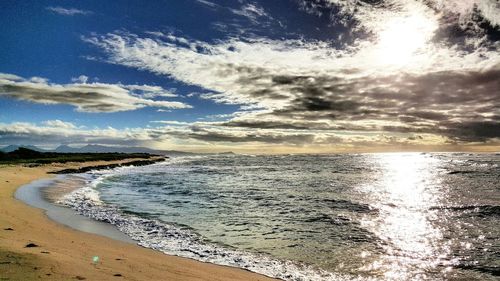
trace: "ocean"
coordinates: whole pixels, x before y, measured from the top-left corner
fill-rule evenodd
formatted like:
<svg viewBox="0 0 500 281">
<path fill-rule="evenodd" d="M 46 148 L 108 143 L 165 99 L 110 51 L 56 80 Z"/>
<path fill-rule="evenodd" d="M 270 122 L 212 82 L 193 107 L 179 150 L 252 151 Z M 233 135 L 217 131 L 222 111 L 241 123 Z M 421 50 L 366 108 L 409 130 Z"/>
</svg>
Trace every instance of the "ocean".
<svg viewBox="0 0 500 281">
<path fill-rule="evenodd" d="M 140 245 L 170 254 L 218 264 L 238 267 L 285 280 L 500 280 L 500 154 L 444 153 L 375 153 L 370 154 L 280 155 L 208 155 L 171 158 L 164 162 L 142 167 L 128 167 L 71 176 L 67 180 L 78 178 L 82 182 L 81 187 L 53 200 L 90 218 L 112 224 Z"/>
</svg>

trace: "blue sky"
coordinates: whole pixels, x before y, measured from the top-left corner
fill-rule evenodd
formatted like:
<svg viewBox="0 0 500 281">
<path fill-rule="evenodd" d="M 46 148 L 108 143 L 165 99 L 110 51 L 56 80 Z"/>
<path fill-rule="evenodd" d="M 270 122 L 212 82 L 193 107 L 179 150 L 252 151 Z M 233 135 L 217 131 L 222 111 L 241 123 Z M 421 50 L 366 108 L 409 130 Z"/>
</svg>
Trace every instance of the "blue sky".
<svg viewBox="0 0 500 281">
<path fill-rule="evenodd" d="M 204 26 L 217 19 L 210 10 L 189 1 L 161 1 L 138 5 L 136 1 L 124 1 L 117 3 L 98 1 L 64 1 L 65 6 L 91 12 L 87 15 L 62 15 L 46 8 L 57 7 L 58 2 L 44 1 L 24 2 L 12 1 L 2 3 L 2 17 L 0 21 L 2 30 L 1 47 L 3 51 L 1 59 L 2 72 L 10 73 L 25 77 L 37 76 L 47 78 L 54 83 L 70 83 L 71 79 L 83 75 L 88 76 L 90 81 L 112 83 L 157 85 L 167 89 L 173 89 L 180 96 L 172 100 L 179 100 L 193 105 L 197 109 L 181 110 L 166 113 L 158 112 L 152 108 L 145 108 L 134 111 L 109 114 L 77 114 L 72 106 L 62 105 L 46 106 L 5 98 L 1 98 L 2 114 L 2 121 L 10 122 L 14 121 L 35 122 L 42 120 L 60 119 L 88 126 L 112 126 L 118 128 L 147 125 L 149 121 L 161 118 L 170 118 L 183 121 L 195 121 L 208 115 L 229 113 L 234 111 L 234 106 L 224 106 L 205 100 L 201 101 L 195 97 L 187 97 L 188 93 L 205 91 L 204 89 L 187 85 L 166 77 L 111 64 L 90 60 L 85 57 L 100 56 L 99 50 L 83 42 L 81 37 L 94 33 L 104 34 L 118 30 L 125 30 L 138 32 L 164 30 L 168 32 L 178 26 L 187 34 L 209 40 L 214 40 L 222 35 L 214 30 L 200 30 L 199 25 Z"/>
<path fill-rule="evenodd" d="M 61 144 L 83 145 L 89 143 L 113 145 L 140 145 L 201 151 L 226 150 L 281 152 L 286 151 L 309 152 L 362 150 L 423 149 L 499 148 L 499 69 L 500 7 L 496 1 L 379 1 L 297 0 L 245 1 L 187 0 L 176 1 L 1 1 L 0 6 L 0 139 L 0 144 L 23 143 L 51 147 Z"/>
</svg>

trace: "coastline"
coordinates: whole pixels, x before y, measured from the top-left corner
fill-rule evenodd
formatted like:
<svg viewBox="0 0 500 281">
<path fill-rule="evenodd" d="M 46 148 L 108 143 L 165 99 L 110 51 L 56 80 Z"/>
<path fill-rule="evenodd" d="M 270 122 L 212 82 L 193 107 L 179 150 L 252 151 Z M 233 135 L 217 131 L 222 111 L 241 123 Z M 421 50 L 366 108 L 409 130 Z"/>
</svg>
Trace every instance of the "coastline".
<svg viewBox="0 0 500 281">
<path fill-rule="evenodd" d="M 123 161 L 101 161 L 78 163 L 52 164 L 31 167 L 16 165 L 0 166 L 0 280 L 30 280 L 34 279 L 63 280 L 121 280 L 180 280 L 276 280 L 271 278 L 241 269 L 200 262 L 181 257 L 171 256 L 135 245 L 94 234 L 79 231 L 50 220 L 44 210 L 31 207 L 14 198 L 14 193 L 19 187 L 37 180 L 54 177 L 51 172 L 64 169 L 77 169 L 90 166 L 111 165 L 127 162 Z M 96 264 L 92 264 L 92 257 L 97 255 L 101 260 Z M 25 247 L 32 242 L 36 247 Z"/>
</svg>

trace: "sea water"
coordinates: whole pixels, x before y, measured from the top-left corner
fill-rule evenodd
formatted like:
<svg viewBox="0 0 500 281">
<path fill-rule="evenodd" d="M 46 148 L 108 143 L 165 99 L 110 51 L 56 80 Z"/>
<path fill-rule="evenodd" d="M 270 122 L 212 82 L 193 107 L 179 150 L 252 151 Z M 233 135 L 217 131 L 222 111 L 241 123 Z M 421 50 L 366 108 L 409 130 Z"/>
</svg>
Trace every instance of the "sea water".
<svg viewBox="0 0 500 281">
<path fill-rule="evenodd" d="M 500 154 L 442 153 L 381 153 L 374 154 L 294 155 L 265 156 L 247 155 L 209 155 L 172 158 L 162 163 L 147 166 L 122 168 L 104 172 L 95 172 L 84 175 L 87 184 L 61 198 L 60 202 L 86 216 L 112 224 L 143 246 L 171 254 L 213 263 L 238 267 L 286 280 L 498 280 L 500 273 Z"/>
</svg>

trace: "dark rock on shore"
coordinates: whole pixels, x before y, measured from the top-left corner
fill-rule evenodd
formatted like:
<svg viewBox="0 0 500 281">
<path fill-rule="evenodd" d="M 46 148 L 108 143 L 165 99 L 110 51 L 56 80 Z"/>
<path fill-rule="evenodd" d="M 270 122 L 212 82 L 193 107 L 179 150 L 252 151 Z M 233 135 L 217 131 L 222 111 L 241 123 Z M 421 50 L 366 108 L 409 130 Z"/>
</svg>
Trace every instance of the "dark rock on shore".
<svg viewBox="0 0 500 281">
<path fill-rule="evenodd" d="M 154 164 L 160 162 L 164 161 L 169 157 L 161 157 L 161 158 L 142 160 L 137 160 L 121 163 L 117 163 L 100 165 L 90 166 L 73 169 L 65 169 L 57 171 L 51 172 L 49 173 L 56 174 L 64 174 L 79 173 L 83 173 L 88 172 L 94 170 L 100 170 L 111 169 L 119 167 L 128 166 L 142 166 Z"/>
</svg>

